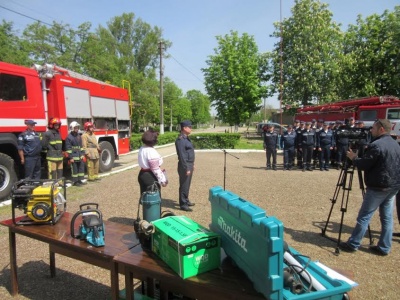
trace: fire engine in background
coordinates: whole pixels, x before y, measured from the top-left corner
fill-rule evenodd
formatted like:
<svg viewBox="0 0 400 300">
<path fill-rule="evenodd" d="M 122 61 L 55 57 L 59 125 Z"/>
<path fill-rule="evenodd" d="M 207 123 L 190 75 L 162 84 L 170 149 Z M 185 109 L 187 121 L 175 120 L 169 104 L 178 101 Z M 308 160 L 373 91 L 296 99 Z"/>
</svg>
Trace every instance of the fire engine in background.
<svg viewBox="0 0 400 300">
<path fill-rule="evenodd" d="M 305 122 L 314 120 L 322 119 L 326 122 L 333 122 L 338 120 L 346 122 L 352 117 L 356 120 L 363 121 L 366 127 L 372 126 L 376 119 L 389 119 L 392 124 L 392 130 L 391 134 L 397 136 L 397 141 L 400 142 L 400 101 L 397 97 L 391 96 L 376 96 L 357 99 L 353 99 L 342 101 L 329 103 L 321 105 L 311 106 L 298 109 L 294 118 Z"/>
<path fill-rule="evenodd" d="M 119 154 L 128 153 L 130 149 L 131 124 L 130 117 L 130 99 L 128 90 L 102 82 L 66 69 L 47 64 L 41 65 L 35 65 L 31 68 L 0 62 L 0 200 L 4 200 L 11 192 L 12 186 L 17 179 L 21 165 L 17 149 L 17 136 L 27 128 L 24 124 L 24 119 L 33 119 L 37 122 L 35 130 L 42 133 L 46 131 L 49 118 L 56 117 L 60 119 L 62 123 L 60 130 L 63 141 L 67 137 L 69 123 L 76 120 L 83 128 L 83 124 L 88 121 L 93 122 L 95 126 L 95 134 L 102 150 L 100 157 L 100 172 L 110 171 Z"/>
</svg>

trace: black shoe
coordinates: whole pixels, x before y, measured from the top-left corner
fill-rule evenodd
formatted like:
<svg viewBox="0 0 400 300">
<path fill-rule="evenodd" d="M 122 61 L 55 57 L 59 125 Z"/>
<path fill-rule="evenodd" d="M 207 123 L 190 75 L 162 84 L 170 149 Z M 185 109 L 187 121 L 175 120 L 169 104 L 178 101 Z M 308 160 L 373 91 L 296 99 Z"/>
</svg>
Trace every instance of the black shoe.
<svg viewBox="0 0 400 300">
<path fill-rule="evenodd" d="M 302 171 L 303 172 L 305 172 L 307 170 L 303 168 Z"/>
<path fill-rule="evenodd" d="M 320 167 L 320 171 L 323 171 L 322 167 L 321 169 Z"/>
<path fill-rule="evenodd" d="M 186 205 L 189 206 L 195 206 L 195 203 L 193 203 L 189 201 L 188 201 Z"/>
<path fill-rule="evenodd" d="M 346 242 L 340 242 L 338 246 L 341 250 L 346 252 L 353 253 L 357 251 L 358 250 L 353 248 Z"/>
<path fill-rule="evenodd" d="M 325 168 L 325 171 L 329 171 L 329 169 L 327 168 Z"/>
<path fill-rule="evenodd" d="M 88 183 L 83 181 L 79 180 L 81 181 L 77 181 L 82 185 L 86 185 Z"/>
<path fill-rule="evenodd" d="M 76 187 L 83 186 L 81 185 L 83 184 L 78 181 L 74 183 L 73 186 L 78 186 Z"/>
<path fill-rule="evenodd" d="M 97 181 L 100 181 L 102 179 L 98 177 L 93 180 Z"/>
<path fill-rule="evenodd" d="M 370 246 L 369 248 L 372 253 L 379 256 L 386 256 L 389 254 L 387 253 L 382 250 L 377 246 Z"/>
<path fill-rule="evenodd" d="M 314 171 L 310 168 L 307 168 L 308 171 Z"/>
<path fill-rule="evenodd" d="M 180 209 L 184 211 L 191 212 L 189 211 L 193 211 L 190 207 L 186 206 L 181 206 Z"/>
<path fill-rule="evenodd" d="M 392 236 L 396 237 L 400 237 L 400 232 L 398 233 L 393 233 Z"/>
</svg>

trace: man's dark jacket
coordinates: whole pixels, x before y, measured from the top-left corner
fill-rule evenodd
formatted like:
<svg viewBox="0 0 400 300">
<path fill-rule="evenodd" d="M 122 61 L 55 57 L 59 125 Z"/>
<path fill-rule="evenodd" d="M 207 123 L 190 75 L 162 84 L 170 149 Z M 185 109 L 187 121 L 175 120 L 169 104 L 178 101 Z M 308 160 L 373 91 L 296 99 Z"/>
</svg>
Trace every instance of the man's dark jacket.
<svg viewBox="0 0 400 300">
<path fill-rule="evenodd" d="M 364 171 L 364 181 L 367 187 L 375 189 L 379 189 L 391 187 L 400 187 L 400 148 L 397 142 L 389 135 L 385 134 L 378 137 L 370 144 L 368 145 L 363 158 L 355 158 L 353 161 L 354 166 Z"/>
</svg>

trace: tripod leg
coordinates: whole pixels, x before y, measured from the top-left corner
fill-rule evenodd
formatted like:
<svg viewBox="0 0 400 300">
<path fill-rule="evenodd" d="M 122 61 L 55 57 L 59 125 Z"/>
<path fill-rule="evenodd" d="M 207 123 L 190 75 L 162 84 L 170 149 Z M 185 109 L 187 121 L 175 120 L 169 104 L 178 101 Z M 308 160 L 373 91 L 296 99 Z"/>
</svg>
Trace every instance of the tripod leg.
<svg viewBox="0 0 400 300">
<path fill-rule="evenodd" d="M 338 180 L 333 197 L 331 200 L 332 204 L 329 213 L 328 218 L 326 222 L 325 226 L 322 230 L 322 236 L 325 236 L 326 234 L 327 227 L 329 223 L 330 219 L 334 206 L 337 201 L 338 196 L 340 193 L 341 188 L 343 187 L 343 183 L 346 182 L 346 172 L 342 169 L 339 176 Z"/>
</svg>

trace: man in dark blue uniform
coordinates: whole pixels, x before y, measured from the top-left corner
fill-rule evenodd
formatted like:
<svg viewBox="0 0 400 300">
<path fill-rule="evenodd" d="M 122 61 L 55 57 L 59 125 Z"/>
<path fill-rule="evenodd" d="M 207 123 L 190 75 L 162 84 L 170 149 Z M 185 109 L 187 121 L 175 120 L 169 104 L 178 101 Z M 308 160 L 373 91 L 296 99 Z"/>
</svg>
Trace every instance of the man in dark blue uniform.
<svg viewBox="0 0 400 300">
<path fill-rule="evenodd" d="M 279 134 L 274 131 L 274 126 L 273 124 L 269 124 L 266 131 L 263 133 L 264 139 L 264 150 L 266 151 L 267 165 L 266 163 L 267 170 L 271 168 L 271 155 L 272 157 L 272 167 L 273 170 L 277 170 L 277 161 L 276 156 L 277 158 L 278 139 L 278 135 Z"/>
<path fill-rule="evenodd" d="M 303 172 L 307 169 L 308 171 L 312 171 L 311 164 L 311 162 L 312 156 L 316 146 L 316 135 L 314 130 L 310 128 L 311 126 L 311 122 L 306 122 L 306 128 L 302 131 L 298 140 L 299 142 L 299 146 L 300 146 L 302 150 L 303 160 Z"/>
<path fill-rule="evenodd" d="M 292 125 L 288 125 L 287 129 L 289 129 L 287 131 L 283 133 L 283 135 L 281 139 L 281 148 L 283 149 L 284 159 L 284 170 L 291 170 L 293 166 L 294 160 L 295 144 L 296 138 L 296 134 L 294 130 Z"/>
<path fill-rule="evenodd" d="M 175 142 L 176 149 L 178 157 L 179 190 L 179 203 L 181 210 L 188 211 L 193 211 L 190 207 L 196 205 L 189 201 L 189 193 L 193 172 L 194 170 L 195 154 L 193 145 L 190 140 L 189 136 L 191 132 L 192 128 L 192 123 L 189 121 L 184 121 L 180 123 L 181 132 Z"/>
<path fill-rule="evenodd" d="M 296 136 L 295 147 L 297 147 L 296 152 L 297 163 L 297 167 L 298 169 L 302 169 L 303 168 L 303 164 L 302 151 L 301 145 L 299 140 L 301 136 L 301 132 L 304 130 L 305 126 L 305 122 L 303 121 L 300 122 L 300 127 L 299 127 L 295 130 Z"/>
<path fill-rule="evenodd" d="M 32 120 L 25 120 L 25 124 L 27 125 L 27 129 L 19 135 L 18 140 L 18 151 L 21 161 L 21 163 L 24 167 L 25 173 L 25 179 L 30 179 L 37 180 L 41 178 L 41 152 L 42 148 L 41 141 L 41 135 L 35 132 L 35 128 L 36 122 Z"/>
<path fill-rule="evenodd" d="M 349 139 L 344 133 L 343 135 L 343 130 L 346 130 L 342 127 L 344 126 L 342 122 L 340 122 L 336 132 L 336 157 L 337 169 L 339 170 L 343 165 L 346 161 L 346 154 L 348 150 L 349 146 Z"/>
<path fill-rule="evenodd" d="M 317 134 L 317 145 L 319 157 L 320 167 L 320 171 L 324 170 L 329 171 L 330 153 L 330 152 L 333 148 L 335 145 L 335 141 L 333 133 L 328 127 L 329 123 L 325 122 L 322 129 Z"/>
</svg>

